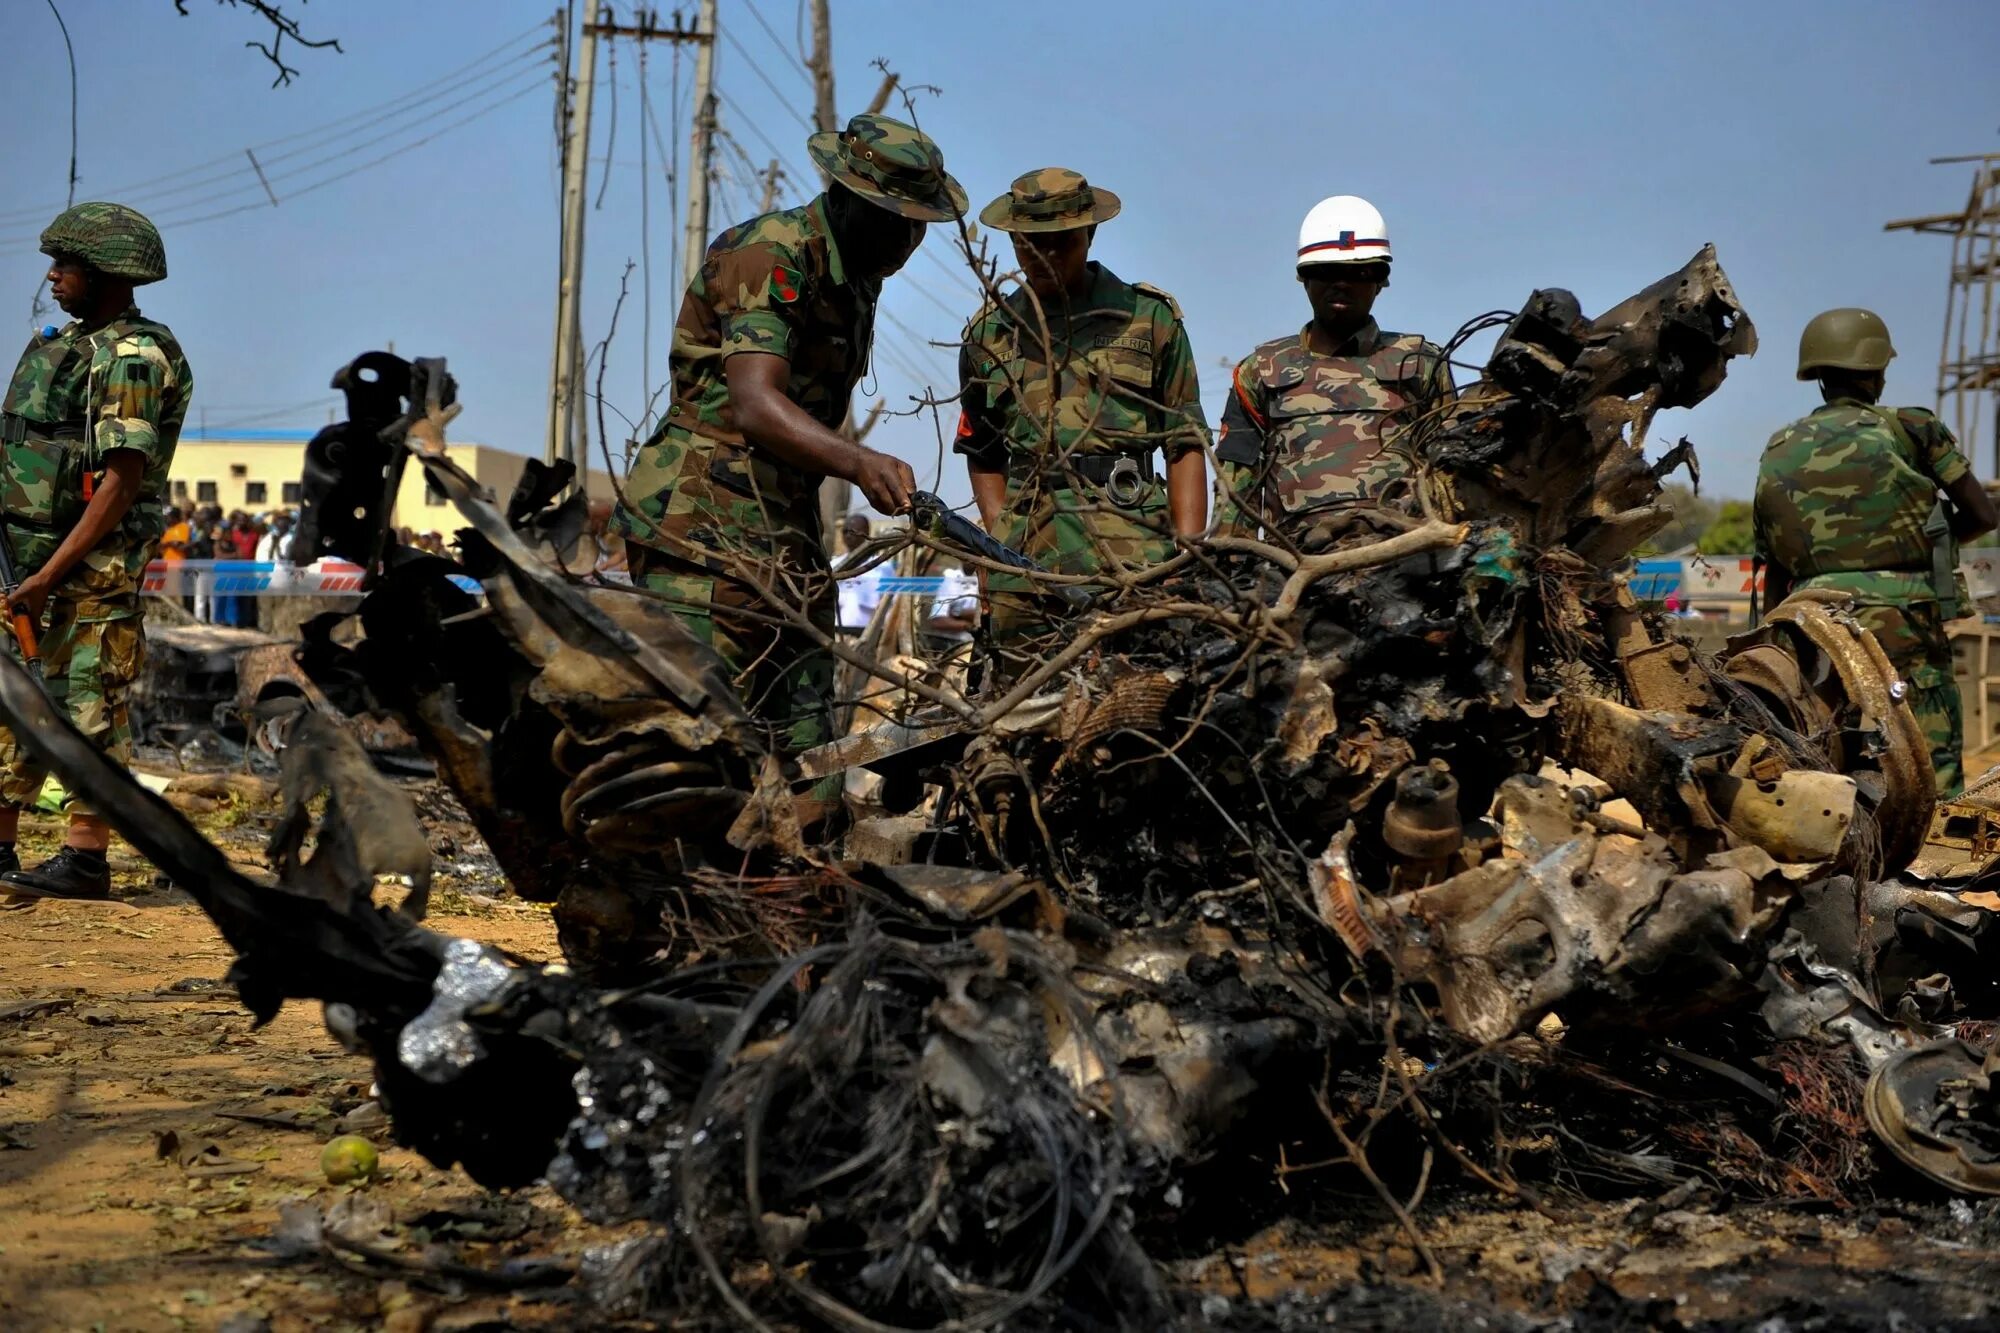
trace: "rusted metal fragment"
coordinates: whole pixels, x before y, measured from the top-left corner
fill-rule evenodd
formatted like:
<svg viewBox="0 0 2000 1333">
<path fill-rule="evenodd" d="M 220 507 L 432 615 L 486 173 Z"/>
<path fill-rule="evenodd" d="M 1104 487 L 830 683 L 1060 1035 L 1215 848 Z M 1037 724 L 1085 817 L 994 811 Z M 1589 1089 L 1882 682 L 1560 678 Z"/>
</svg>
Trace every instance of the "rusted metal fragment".
<svg viewBox="0 0 2000 1333">
<path fill-rule="evenodd" d="M 1898 1053 L 1876 1068 L 1869 1079 L 1863 1103 L 1871 1129 L 1903 1163 L 1959 1193 L 2000 1196 L 2000 1051 L 1978 1049 L 1953 1038 Z"/>
</svg>

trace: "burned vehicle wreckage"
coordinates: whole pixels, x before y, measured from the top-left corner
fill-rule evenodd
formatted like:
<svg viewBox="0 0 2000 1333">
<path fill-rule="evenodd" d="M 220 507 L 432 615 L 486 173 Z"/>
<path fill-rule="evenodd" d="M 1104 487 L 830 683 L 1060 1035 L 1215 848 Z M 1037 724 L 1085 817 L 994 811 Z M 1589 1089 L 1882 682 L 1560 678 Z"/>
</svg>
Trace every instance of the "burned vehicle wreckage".
<svg viewBox="0 0 2000 1333">
<path fill-rule="evenodd" d="M 504 506 L 481 494 L 441 447 L 454 389 L 441 364 L 371 354 L 342 373 L 351 416 L 312 444 L 304 548 L 359 559 L 375 570 L 351 647 L 315 626 L 301 660 L 334 706 L 399 715 L 472 816 L 519 894 L 553 903 L 569 966 L 533 967 L 371 904 L 363 866 L 308 864 L 274 889 L 251 884 L 170 808 L 94 756 L 15 667 L 0 666 L 0 714 L 206 910 L 239 956 L 230 979 L 260 1019 L 291 999 L 321 999 L 334 1034 L 372 1055 L 398 1140 L 493 1187 L 545 1178 L 590 1217 L 658 1224 L 614 1256 L 599 1287 L 626 1314 L 700 1309 L 747 1327 L 1160 1328 L 1196 1322 L 1156 1258 L 1169 1233 L 1283 1143 L 1372 1190 L 1423 1250 L 1414 1214 L 1433 1174 L 1534 1204 L 1589 1189 L 1656 1193 L 1690 1182 L 1837 1200 L 1860 1172 L 1909 1170 L 1963 1193 L 2000 1193 L 2000 1067 L 1986 1049 L 2000 1008 L 1990 916 L 1945 888 L 1980 865 L 1940 861 L 1927 754 L 1886 657 L 1836 602 L 1794 598 L 1716 659 L 1668 636 L 1624 584 L 1631 551 L 1665 523 L 1660 477 L 1693 459 L 1686 442 L 1646 461 L 1653 414 L 1702 401 L 1756 337 L 1710 249 L 1597 319 L 1553 289 L 1510 314 L 1482 377 L 1399 434 L 1415 484 L 1402 499 L 1333 512 L 1296 538 L 1212 537 L 1100 595 L 1035 667 L 979 697 L 913 685 L 906 716 L 788 761 L 773 751 L 710 653 L 645 594 L 570 577 L 562 559 L 582 520 L 560 472 L 535 470 Z M 389 546 L 383 498 L 413 464 L 465 514 L 458 563 Z M 791 795 L 811 778 L 866 763 L 884 796 L 824 843 L 799 828 Z M 1595 1097 L 1616 1107 L 1570 1126 L 1560 1108 Z M 319 856 L 353 858 L 352 840 L 321 836 Z"/>
</svg>

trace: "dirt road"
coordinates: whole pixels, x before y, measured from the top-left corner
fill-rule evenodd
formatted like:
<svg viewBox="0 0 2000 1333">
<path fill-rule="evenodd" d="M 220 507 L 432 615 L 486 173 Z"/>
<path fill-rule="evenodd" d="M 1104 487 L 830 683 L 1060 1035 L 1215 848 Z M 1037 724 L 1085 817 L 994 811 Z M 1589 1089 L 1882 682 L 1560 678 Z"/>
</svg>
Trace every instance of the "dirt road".
<svg viewBox="0 0 2000 1333">
<path fill-rule="evenodd" d="M 567 1310 L 473 1290 L 461 1301 L 397 1276 L 387 1264 L 420 1259 L 429 1240 L 450 1240 L 463 1258 L 497 1267 L 517 1253 L 562 1257 L 612 1233 L 587 1228 L 545 1188 L 500 1197 L 393 1146 L 370 1106 L 368 1062 L 344 1052 L 320 1026 L 317 1005 L 293 1004 L 261 1031 L 219 983 L 232 956 L 205 918 L 177 892 L 148 889 L 145 867 L 125 861 L 117 902 L 40 904 L 0 912 L 0 1328 L 11 1330 L 210 1330 L 237 1316 L 268 1319 L 271 1330 L 470 1328 L 504 1316 L 516 1326 L 575 1325 Z M 306 1198 L 326 1207 L 348 1195 L 389 1208 L 392 1224 L 378 1242 L 391 1259 L 358 1274 L 326 1260 L 288 1261 L 265 1250 L 286 1204 Z M 431 923 L 538 959 L 555 956 L 554 931 L 542 909 L 448 895 Z M 383 1175 L 363 1191 L 328 1186 L 319 1167 L 320 1150 L 346 1116 L 382 1146 Z M 45 824 L 26 851 L 35 856 L 54 831 Z"/>
<path fill-rule="evenodd" d="M 368 1062 L 341 1050 L 321 1027 L 317 1005 L 293 1004 L 261 1031 L 219 983 L 231 955 L 198 910 L 128 856 L 117 860 L 119 900 L 0 908 L 0 1329 L 9 1333 L 388 1329 L 400 1332 L 617 1327 L 566 1289 L 503 1292 L 448 1268 L 453 1263 L 495 1274 L 529 1261 L 577 1264 L 586 1248 L 633 1233 L 588 1225 L 544 1187 L 497 1195 L 394 1146 L 370 1103 Z M 1448 1276 L 1442 1290 L 1430 1286 L 1406 1235 L 1352 1182 L 1303 1178 L 1292 1188 L 1318 1191 L 1315 1202 L 1270 1202 L 1295 1220 L 1263 1230 L 1248 1226 L 1199 1255 L 1155 1250 L 1187 1297 L 1193 1326 L 1219 1329 L 1398 1328 L 1944 1329 L 1993 1327 L 2000 1316 L 2000 1201 L 1857 1201 L 1853 1208 L 1730 1207 L 1724 1198 L 1688 1210 L 1639 1199 L 1567 1204 L 1555 1218 L 1479 1195 L 1439 1198 L 1421 1214 L 1425 1242 Z M 445 885 L 430 924 L 541 959 L 557 956 L 550 918 L 536 906 L 461 894 Z M 283 1253 L 299 1204 L 342 1209 L 374 1254 Z M 318 1164 L 322 1144 L 349 1125 L 382 1146 L 383 1174 L 364 1188 L 328 1186 Z M 251 865 L 254 820 L 221 840 Z M 44 853 L 56 829 L 32 820 L 26 854 Z"/>
</svg>

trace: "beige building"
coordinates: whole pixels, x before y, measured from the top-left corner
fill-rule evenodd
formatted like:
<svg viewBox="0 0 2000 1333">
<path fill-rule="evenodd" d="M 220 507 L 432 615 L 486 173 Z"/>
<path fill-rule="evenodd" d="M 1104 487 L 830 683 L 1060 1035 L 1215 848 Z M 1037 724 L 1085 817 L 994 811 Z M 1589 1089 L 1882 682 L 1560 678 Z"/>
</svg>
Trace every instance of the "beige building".
<svg viewBox="0 0 2000 1333">
<path fill-rule="evenodd" d="M 182 508 L 215 503 L 226 513 L 238 509 L 256 513 L 300 506 L 303 455 L 312 431 L 217 431 L 205 433 L 191 430 L 182 434 L 169 475 L 169 501 Z M 391 520 L 394 527 L 408 527 L 420 534 L 434 530 L 448 536 L 463 522 L 441 493 L 430 490 L 420 466 L 405 468 Z M 448 454 L 504 504 L 525 468 L 527 456 L 490 445 L 452 442 Z M 614 491 L 600 468 L 592 471 L 587 489 L 593 498 L 612 499 Z"/>
</svg>

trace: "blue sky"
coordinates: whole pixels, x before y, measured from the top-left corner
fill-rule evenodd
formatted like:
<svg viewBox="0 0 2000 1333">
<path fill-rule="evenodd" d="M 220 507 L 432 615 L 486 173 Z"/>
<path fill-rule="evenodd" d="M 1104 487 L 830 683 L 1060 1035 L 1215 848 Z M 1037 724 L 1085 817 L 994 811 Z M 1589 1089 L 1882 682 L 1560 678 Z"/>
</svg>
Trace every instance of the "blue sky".
<svg viewBox="0 0 2000 1333">
<path fill-rule="evenodd" d="M 1663 415 L 1654 438 L 1693 437 L 1711 493 L 1747 494 L 1763 439 L 1814 400 L 1790 373 L 1799 326 L 1819 308 L 1858 303 L 1883 313 L 1899 344 L 1889 396 L 1929 405 L 1946 287 L 1946 241 L 1881 231 L 1884 220 L 1960 207 L 1971 169 L 1926 165 L 1931 155 L 2000 149 L 2000 16 L 1988 0 L 1960 3 L 1346 4 L 1017 3 L 1005 6 L 833 0 L 834 44 L 842 115 L 865 103 L 883 57 L 910 82 L 939 85 L 916 109 L 978 207 L 1024 169 L 1069 165 L 1122 194 L 1125 214 L 1099 231 L 1096 255 L 1120 274 L 1168 288 L 1184 306 L 1212 418 L 1236 356 L 1304 321 L 1291 261 L 1299 217 L 1324 194 L 1362 193 L 1384 210 L 1396 242 L 1396 280 L 1377 308 L 1384 326 L 1442 338 L 1481 311 L 1518 305 L 1536 286 L 1568 286 L 1595 313 L 1714 243 L 1766 344 L 1700 409 Z M 199 0 L 180 18 L 169 0 L 57 0 L 78 49 L 80 198 L 126 197 L 161 218 L 173 275 L 142 299 L 182 337 L 198 379 L 196 420 L 215 426 L 314 426 L 327 420 L 331 370 L 370 346 L 448 356 L 464 387 L 458 436 L 538 453 L 544 436 L 560 201 L 549 70 L 530 49 L 553 0 L 329 0 L 288 6 L 310 34 L 338 36 L 345 53 L 296 51 L 297 81 L 273 90 L 270 66 L 240 43 L 263 35 L 249 16 Z M 0 18 L 13 113 L 0 153 L 0 310 L 24 334 L 40 265 L 32 237 L 65 198 L 69 86 L 61 39 L 44 0 L 6 0 Z M 802 146 L 811 94 L 795 57 L 793 0 L 723 0 L 717 78 L 726 143 L 715 230 L 754 211 L 750 169 L 780 154 L 791 175 L 787 203 L 814 188 Z M 639 53 L 620 43 L 597 110 L 583 328 L 593 344 L 609 319 L 625 261 L 642 256 Z M 688 133 L 667 47 L 648 52 L 652 366 L 642 361 L 639 275 L 606 367 L 605 399 L 635 417 L 664 375 L 680 232 L 661 157 Z M 936 234 L 889 290 L 871 390 L 903 409 L 927 382 L 950 391 L 952 338 L 976 301 L 944 234 Z M 887 421 L 872 439 L 935 476 L 937 426 L 918 415 Z M 279 206 L 265 207 L 244 148 L 267 163 Z M 965 498 L 963 471 L 947 457 L 941 490 Z M 1993 475 L 1990 441 L 1972 449 L 1981 474 Z M 277 141 L 349 118 L 335 133 Z"/>
</svg>

